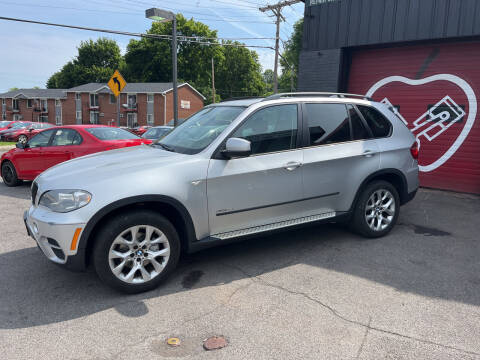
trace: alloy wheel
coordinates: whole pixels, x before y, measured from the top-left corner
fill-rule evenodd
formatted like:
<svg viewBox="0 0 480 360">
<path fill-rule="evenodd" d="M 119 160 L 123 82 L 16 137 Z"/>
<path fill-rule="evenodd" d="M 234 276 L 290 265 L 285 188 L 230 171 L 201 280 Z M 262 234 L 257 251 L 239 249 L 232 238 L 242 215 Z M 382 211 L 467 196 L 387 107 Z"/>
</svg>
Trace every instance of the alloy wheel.
<svg viewBox="0 0 480 360">
<path fill-rule="evenodd" d="M 370 229 L 374 231 L 383 231 L 391 224 L 394 218 L 396 209 L 395 199 L 392 193 L 385 189 L 379 189 L 372 193 L 367 202 L 365 210 L 365 219 Z"/>
<path fill-rule="evenodd" d="M 10 184 L 13 180 L 14 175 L 13 172 L 12 168 L 7 164 L 8 165 L 4 165 L 2 169 L 2 176 L 5 182 L 5 183 Z"/>
<path fill-rule="evenodd" d="M 117 278 L 124 282 L 132 284 L 142 284 L 150 281 L 159 275 L 165 268 L 168 262 L 170 255 L 170 244 L 168 239 L 162 231 L 154 226 L 146 225 L 139 225 L 128 228 L 116 237 L 111 246 L 109 251 L 108 258 L 111 271 Z"/>
</svg>

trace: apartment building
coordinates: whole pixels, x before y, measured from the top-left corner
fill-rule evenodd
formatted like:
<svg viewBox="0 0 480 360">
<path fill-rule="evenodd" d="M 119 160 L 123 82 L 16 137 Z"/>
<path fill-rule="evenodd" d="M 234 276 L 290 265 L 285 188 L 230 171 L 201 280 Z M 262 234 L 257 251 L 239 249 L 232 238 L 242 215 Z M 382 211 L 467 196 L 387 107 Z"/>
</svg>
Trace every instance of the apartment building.
<svg viewBox="0 0 480 360">
<path fill-rule="evenodd" d="M 172 83 L 128 83 L 119 96 L 120 102 L 120 126 L 133 127 L 137 125 L 145 125 L 154 126 L 167 124 L 173 117 L 173 88 Z M 117 123 L 117 100 L 105 83 L 91 83 L 65 90 L 66 95 L 64 124 L 95 124 L 112 125 Z M 178 108 L 179 118 L 185 118 L 203 108 L 204 96 L 186 82 L 178 86 Z"/>
<path fill-rule="evenodd" d="M 19 120 L 39 122 L 47 122 L 58 125 L 91 124 L 116 125 L 117 119 L 117 100 L 105 83 L 89 83 L 69 89 L 20 89 L 0 94 L 2 120 Z M 168 124 L 173 118 L 173 83 L 128 83 L 119 96 L 120 106 L 120 126 L 134 127 L 138 125 L 147 125 L 154 126 Z M 178 86 L 178 118 L 185 118 L 203 108 L 205 97 L 186 82 Z"/>
<path fill-rule="evenodd" d="M 62 110 L 66 99 L 66 94 L 64 89 L 19 89 L 0 94 L 1 110 L 1 120 L 47 122 L 58 125 L 62 124 L 63 116 Z"/>
</svg>

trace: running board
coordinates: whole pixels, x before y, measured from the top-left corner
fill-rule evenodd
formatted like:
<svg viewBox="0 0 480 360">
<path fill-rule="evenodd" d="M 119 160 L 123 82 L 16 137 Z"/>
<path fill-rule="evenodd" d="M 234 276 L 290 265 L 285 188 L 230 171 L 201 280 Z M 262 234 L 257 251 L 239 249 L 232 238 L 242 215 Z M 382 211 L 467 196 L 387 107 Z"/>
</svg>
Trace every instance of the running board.
<svg viewBox="0 0 480 360">
<path fill-rule="evenodd" d="M 221 240 L 225 240 L 233 238 L 242 237 L 248 235 L 284 228 L 321 220 L 335 217 L 337 212 L 330 212 L 326 213 L 315 215 L 289 220 L 284 221 L 271 224 L 264 225 L 228 232 L 212 235 L 212 239 L 213 238 Z"/>
</svg>

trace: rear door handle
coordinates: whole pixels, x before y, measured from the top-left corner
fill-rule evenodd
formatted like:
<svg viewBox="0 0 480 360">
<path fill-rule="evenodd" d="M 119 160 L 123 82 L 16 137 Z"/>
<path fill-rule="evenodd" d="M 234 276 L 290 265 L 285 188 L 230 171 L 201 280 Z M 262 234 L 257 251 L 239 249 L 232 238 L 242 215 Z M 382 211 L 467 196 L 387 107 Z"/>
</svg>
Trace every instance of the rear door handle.
<svg viewBox="0 0 480 360">
<path fill-rule="evenodd" d="M 299 162 L 288 162 L 284 167 L 284 169 L 289 170 L 287 171 L 292 171 L 302 166 L 303 164 Z"/>
<path fill-rule="evenodd" d="M 371 150 L 365 150 L 363 154 L 363 156 L 368 157 L 373 157 L 371 156 L 375 155 L 376 152 L 375 152 Z"/>
</svg>

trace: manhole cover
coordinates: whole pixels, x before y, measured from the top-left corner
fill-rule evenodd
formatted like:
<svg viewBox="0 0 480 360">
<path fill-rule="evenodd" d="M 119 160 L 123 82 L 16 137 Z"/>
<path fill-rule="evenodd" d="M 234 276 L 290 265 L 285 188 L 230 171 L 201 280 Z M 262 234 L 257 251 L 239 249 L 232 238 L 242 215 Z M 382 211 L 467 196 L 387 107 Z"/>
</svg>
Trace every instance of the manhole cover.
<svg viewBox="0 0 480 360">
<path fill-rule="evenodd" d="M 215 350 L 223 348 L 228 345 L 227 344 L 227 340 L 222 336 L 212 336 L 204 341 L 203 346 L 205 350 L 209 351 L 211 350 Z"/>
</svg>

